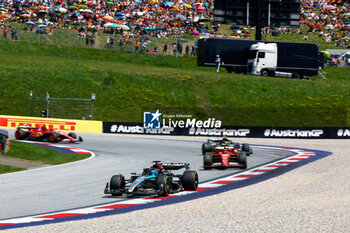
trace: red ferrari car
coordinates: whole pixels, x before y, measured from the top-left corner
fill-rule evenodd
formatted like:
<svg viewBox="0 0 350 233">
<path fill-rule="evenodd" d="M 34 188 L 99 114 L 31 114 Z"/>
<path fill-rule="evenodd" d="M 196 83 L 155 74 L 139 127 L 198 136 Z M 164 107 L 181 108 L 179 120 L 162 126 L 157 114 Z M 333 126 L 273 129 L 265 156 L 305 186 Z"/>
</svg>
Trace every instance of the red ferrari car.
<svg viewBox="0 0 350 233">
<path fill-rule="evenodd" d="M 238 167 L 242 169 L 248 168 L 247 167 L 247 152 L 245 151 L 239 150 L 236 148 L 229 146 L 218 146 L 211 152 L 205 152 L 203 159 L 203 165 L 204 169 L 208 169 L 216 167 L 219 168 L 234 167 Z"/>
<path fill-rule="evenodd" d="M 81 136 L 77 137 L 76 133 L 71 132 L 67 135 L 60 132 L 52 129 L 48 129 L 44 126 L 35 128 L 30 126 L 22 126 L 18 127 L 15 133 L 15 138 L 18 140 L 23 140 L 27 139 L 27 140 L 48 141 L 54 143 L 56 143 L 62 141 L 68 141 L 72 143 L 77 142 L 82 142 L 83 140 Z"/>
</svg>

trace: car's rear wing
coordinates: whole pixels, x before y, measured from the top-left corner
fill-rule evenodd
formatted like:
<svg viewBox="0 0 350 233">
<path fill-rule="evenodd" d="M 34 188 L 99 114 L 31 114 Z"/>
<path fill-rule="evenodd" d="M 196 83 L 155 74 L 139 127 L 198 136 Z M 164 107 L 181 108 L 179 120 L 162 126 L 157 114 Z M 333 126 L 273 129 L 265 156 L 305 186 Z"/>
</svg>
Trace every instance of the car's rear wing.
<svg viewBox="0 0 350 233">
<path fill-rule="evenodd" d="M 34 127 L 27 125 L 21 125 L 16 128 L 23 129 L 34 129 Z"/>
</svg>

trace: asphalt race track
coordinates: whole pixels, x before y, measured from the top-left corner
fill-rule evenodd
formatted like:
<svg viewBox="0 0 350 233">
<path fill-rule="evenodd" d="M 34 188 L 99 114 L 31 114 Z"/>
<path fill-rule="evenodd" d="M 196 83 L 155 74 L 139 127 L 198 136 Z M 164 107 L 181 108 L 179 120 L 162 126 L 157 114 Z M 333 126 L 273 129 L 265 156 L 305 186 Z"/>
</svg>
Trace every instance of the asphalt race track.
<svg viewBox="0 0 350 233">
<path fill-rule="evenodd" d="M 159 160 L 165 162 L 190 162 L 192 169 L 198 171 L 200 182 L 203 182 L 244 171 L 239 169 L 212 170 L 204 171 L 202 167 L 201 142 L 172 140 L 168 139 L 136 138 L 97 134 L 80 134 L 84 139 L 84 143 L 72 145 L 75 147 L 89 150 L 95 153 L 95 157 L 86 160 L 64 165 L 44 167 L 15 173 L 0 175 L 0 203 L 1 207 L 0 220 L 59 211 L 115 202 L 119 200 L 125 200 L 125 198 L 105 196 L 102 191 L 112 175 L 121 173 L 128 178 L 131 172 L 141 172 L 144 167 L 150 166 L 153 160 Z M 286 157 L 291 156 L 293 152 L 253 147 L 254 153 L 248 160 L 248 168 L 250 168 Z M 9 132 L 13 137 L 13 131 Z"/>
</svg>

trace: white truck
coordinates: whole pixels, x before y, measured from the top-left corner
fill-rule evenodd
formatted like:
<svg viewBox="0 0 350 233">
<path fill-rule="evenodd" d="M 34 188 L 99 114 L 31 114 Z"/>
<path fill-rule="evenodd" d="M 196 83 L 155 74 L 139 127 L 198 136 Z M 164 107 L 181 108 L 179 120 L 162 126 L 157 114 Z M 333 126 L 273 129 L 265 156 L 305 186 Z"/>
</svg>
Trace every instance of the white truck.
<svg viewBox="0 0 350 233">
<path fill-rule="evenodd" d="M 318 48 L 317 44 L 301 43 L 275 42 L 268 42 L 245 40 L 232 39 L 214 38 L 199 39 L 197 63 L 200 66 L 214 66 L 217 55 L 219 55 L 224 66 L 230 72 L 249 74 L 254 75 L 283 77 L 296 78 L 306 78 L 309 76 L 317 75 L 319 70 L 323 68 L 323 54 L 318 52 Z"/>
</svg>

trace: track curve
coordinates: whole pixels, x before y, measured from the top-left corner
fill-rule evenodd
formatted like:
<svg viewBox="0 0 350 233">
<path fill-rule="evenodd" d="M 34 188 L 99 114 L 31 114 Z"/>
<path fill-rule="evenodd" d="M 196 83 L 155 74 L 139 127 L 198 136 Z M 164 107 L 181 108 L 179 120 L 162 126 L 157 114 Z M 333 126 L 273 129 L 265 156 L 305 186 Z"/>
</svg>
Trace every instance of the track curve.
<svg viewBox="0 0 350 233">
<path fill-rule="evenodd" d="M 0 190 L 7 190 L 0 193 L 1 206 L 0 219 L 6 219 L 52 212 L 116 202 L 116 198 L 105 197 L 102 192 L 105 184 L 113 174 L 120 173 L 127 175 L 133 171 L 138 172 L 155 160 L 171 162 L 190 162 L 193 169 L 198 171 L 201 183 L 225 176 L 231 175 L 243 171 L 239 169 L 214 170 L 204 171 L 202 167 L 202 157 L 200 153 L 201 142 L 165 139 L 115 137 L 111 135 L 101 135 L 97 137 L 93 134 L 84 134 L 84 143 L 73 146 L 95 152 L 95 157 L 91 159 L 61 166 L 55 166 L 30 170 L 22 172 L 0 175 Z M 248 158 L 249 168 L 291 156 L 294 152 L 286 151 L 281 151 L 271 148 L 260 148 L 256 147 L 252 156 Z"/>
</svg>

